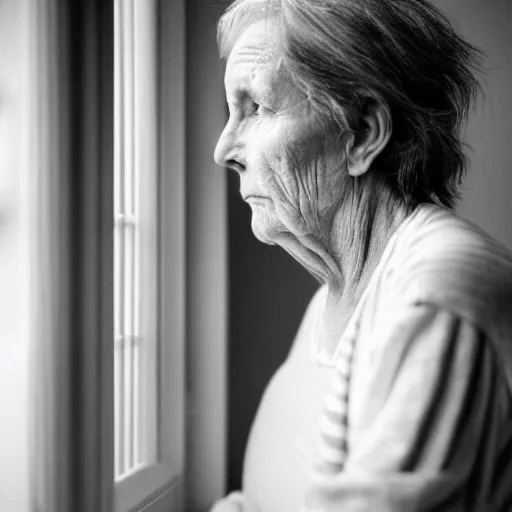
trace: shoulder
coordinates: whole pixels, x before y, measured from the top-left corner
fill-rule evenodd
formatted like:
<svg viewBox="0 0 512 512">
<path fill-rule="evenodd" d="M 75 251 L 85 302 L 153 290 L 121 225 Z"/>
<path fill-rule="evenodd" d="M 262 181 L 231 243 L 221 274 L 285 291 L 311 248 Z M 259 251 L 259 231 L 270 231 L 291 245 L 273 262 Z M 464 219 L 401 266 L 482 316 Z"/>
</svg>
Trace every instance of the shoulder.
<svg viewBox="0 0 512 512">
<path fill-rule="evenodd" d="M 452 211 L 433 205 L 426 205 L 412 215 L 409 223 L 401 233 L 394 249 L 392 271 L 396 278 L 409 282 L 426 274 L 438 284 L 452 281 L 456 278 L 461 278 L 461 285 L 482 285 L 482 279 L 495 282 L 497 279 L 508 278 L 504 284 L 511 284 L 510 275 L 512 268 L 512 254 L 503 245 L 472 223 L 455 215 Z"/>
<path fill-rule="evenodd" d="M 510 320 L 512 300 L 512 254 L 501 244 L 475 225 L 455 215 L 452 211 L 433 205 L 425 205 L 412 215 L 410 220 L 398 237 L 386 271 L 386 281 L 396 297 L 408 302 L 429 303 L 452 311 L 485 328 L 496 322 L 500 324 Z"/>
</svg>

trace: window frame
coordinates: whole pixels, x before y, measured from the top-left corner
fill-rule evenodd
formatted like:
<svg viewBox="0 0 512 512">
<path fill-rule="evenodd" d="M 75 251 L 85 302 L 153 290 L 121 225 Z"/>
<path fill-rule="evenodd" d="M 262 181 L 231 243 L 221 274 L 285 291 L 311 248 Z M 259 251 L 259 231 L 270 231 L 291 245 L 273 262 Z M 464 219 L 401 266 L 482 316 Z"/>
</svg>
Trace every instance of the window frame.
<svg viewBox="0 0 512 512">
<path fill-rule="evenodd" d="M 185 128 L 184 107 L 184 2 L 160 2 L 156 0 L 138 1 L 134 38 L 138 38 L 133 47 L 133 101 L 135 105 L 152 104 L 152 108 L 140 109 L 132 120 L 135 129 L 133 138 L 134 152 L 139 158 L 134 164 L 142 167 L 155 165 L 158 182 L 158 278 L 160 282 L 158 297 L 157 358 L 158 362 L 157 389 L 157 462 L 128 474 L 115 483 L 115 512 L 143 510 L 150 512 L 180 512 L 183 496 L 185 453 L 185 186 L 184 132 Z M 165 50 L 165 59 L 160 58 Z"/>
<path fill-rule="evenodd" d="M 31 498 L 37 510 L 56 512 L 103 512 L 141 510 L 149 512 L 177 512 L 182 510 L 184 462 L 184 399 L 185 265 L 184 91 L 184 2 L 162 2 L 163 21 L 173 32 L 166 35 L 167 58 L 183 69 L 161 87 L 160 58 L 154 70 L 159 102 L 164 106 L 154 118 L 157 150 L 153 156 L 160 168 L 176 171 L 161 174 L 161 226 L 165 254 L 161 257 L 164 294 L 160 305 L 165 323 L 161 330 L 171 335 L 162 346 L 160 359 L 167 369 L 158 374 L 159 391 L 162 398 L 159 426 L 160 463 L 128 477 L 114 492 L 113 344 L 113 100 L 114 94 L 113 71 L 113 3 L 99 0 L 71 3 L 54 0 L 29 0 L 26 16 L 31 27 L 28 72 L 29 84 L 30 154 L 27 158 L 34 168 L 34 201 L 30 220 L 36 236 L 32 246 L 37 257 L 32 262 L 34 321 L 31 331 L 34 349 L 30 361 L 35 374 L 31 384 L 32 421 L 31 427 L 32 461 Z M 154 50 L 158 58 L 161 50 L 159 41 Z"/>
</svg>

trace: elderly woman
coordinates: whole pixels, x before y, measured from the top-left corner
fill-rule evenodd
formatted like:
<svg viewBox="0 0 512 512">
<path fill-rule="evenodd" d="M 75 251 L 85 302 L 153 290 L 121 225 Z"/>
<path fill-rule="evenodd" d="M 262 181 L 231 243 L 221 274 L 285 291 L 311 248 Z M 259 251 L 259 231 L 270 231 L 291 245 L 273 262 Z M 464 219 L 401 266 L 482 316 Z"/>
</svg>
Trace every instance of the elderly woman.
<svg viewBox="0 0 512 512">
<path fill-rule="evenodd" d="M 300 262 L 322 285 L 310 303 L 289 355 L 267 387 L 248 441 L 242 489 L 215 504 L 214 511 L 292 512 L 300 510 L 351 511 L 512 511 L 512 257 L 499 243 L 451 211 L 466 164 L 459 131 L 479 88 L 475 77 L 481 57 L 478 51 L 454 32 L 447 20 L 427 0 L 236 0 L 219 21 L 220 54 L 226 59 L 225 87 L 230 116 L 214 154 L 218 164 L 239 172 L 241 197 L 252 209 L 252 231 L 261 242 L 279 245 Z"/>
</svg>

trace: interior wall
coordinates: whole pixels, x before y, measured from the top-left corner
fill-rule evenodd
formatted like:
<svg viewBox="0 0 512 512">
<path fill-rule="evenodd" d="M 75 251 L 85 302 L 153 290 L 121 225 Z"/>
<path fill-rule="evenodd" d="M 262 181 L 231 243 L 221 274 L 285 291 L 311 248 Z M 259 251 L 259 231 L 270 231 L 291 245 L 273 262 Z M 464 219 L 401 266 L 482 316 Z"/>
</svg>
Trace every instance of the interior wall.
<svg viewBox="0 0 512 512">
<path fill-rule="evenodd" d="M 459 214 L 476 223 L 512 250 L 512 202 L 510 196 L 512 192 L 512 173 L 509 150 L 512 140 L 512 102 L 509 94 L 512 89 L 512 3 L 508 0 L 435 0 L 435 4 L 446 13 L 454 25 L 473 43 L 482 49 L 486 55 L 485 71 L 486 79 L 484 83 L 485 97 L 479 102 L 477 110 L 470 119 L 467 132 L 467 141 L 472 149 L 468 151 L 471 162 L 469 172 L 463 190 L 463 198 L 458 209 Z"/>
<path fill-rule="evenodd" d="M 227 344 L 228 332 L 227 317 L 228 313 L 227 199 L 226 173 L 215 165 L 213 155 L 217 139 L 225 123 L 225 97 L 223 89 L 223 66 L 219 59 L 216 43 L 216 23 L 222 11 L 221 1 L 201 0 L 186 0 L 185 5 L 186 33 L 185 115 L 186 123 L 186 222 L 187 228 L 186 267 L 187 298 L 186 303 L 187 413 L 186 421 L 187 437 L 186 510 L 190 512 L 209 510 L 212 502 L 225 494 L 226 476 L 222 470 L 227 464 L 227 377 L 228 369 Z"/>
<path fill-rule="evenodd" d="M 248 432 L 262 393 L 269 379 L 286 355 L 305 307 L 317 285 L 307 273 L 281 249 L 263 245 L 254 238 L 250 229 L 250 208 L 240 200 L 238 192 L 238 179 L 234 174 L 229 177 L 229 237 L 230 283 L 229 417 L 228 421 L 229 449 L 228 485 L 230 489 L 240 488 L 243 457 Z M 512 173 L 510 169 L 508 150 L 511 142 L 512 126 L 512 103 L 509 98 L 512 87 L 512 68 L 511 3 L 506 0 L 434 0 L 470 41 L 479 46 L 487 53 L 487 99 L 471 117 L 467 133 L 468 143 L 474 148 L 469 153 L 471 164 L 469 174 L 464 187 L 464 197 L 458 209 L 459 213 L 482 227 L 512 249 Z"/>
</svg>

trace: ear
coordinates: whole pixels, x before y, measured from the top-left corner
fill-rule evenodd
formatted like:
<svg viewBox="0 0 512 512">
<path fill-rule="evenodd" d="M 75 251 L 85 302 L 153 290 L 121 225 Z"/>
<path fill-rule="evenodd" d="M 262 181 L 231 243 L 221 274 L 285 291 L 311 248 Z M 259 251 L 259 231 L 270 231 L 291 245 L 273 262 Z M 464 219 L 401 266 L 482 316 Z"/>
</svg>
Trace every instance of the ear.
<svg viewBox="0 0 512 512">
<path fill-rule="evenodd" d="M 349 140 L 346 148 L 347 166 L 349 174 L 354 177 L 361 176 L 369 170 L 375 159 L 383 150 L 391 137 L 392 129 L 391 115 L 389 109 L 386 105 L 374 100 L 367 101 L 361 113 L 361 119 L 360 128 Z"/>
</svg>

